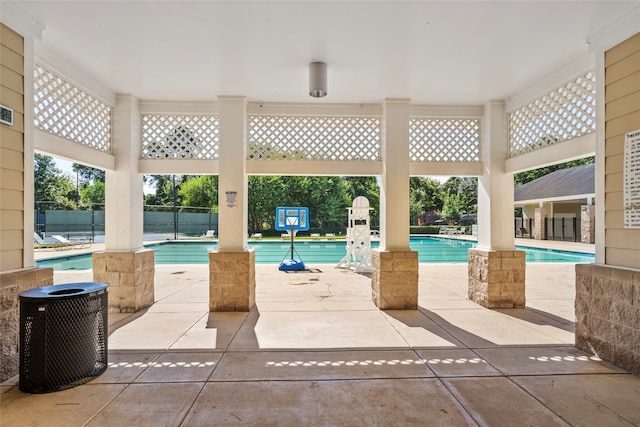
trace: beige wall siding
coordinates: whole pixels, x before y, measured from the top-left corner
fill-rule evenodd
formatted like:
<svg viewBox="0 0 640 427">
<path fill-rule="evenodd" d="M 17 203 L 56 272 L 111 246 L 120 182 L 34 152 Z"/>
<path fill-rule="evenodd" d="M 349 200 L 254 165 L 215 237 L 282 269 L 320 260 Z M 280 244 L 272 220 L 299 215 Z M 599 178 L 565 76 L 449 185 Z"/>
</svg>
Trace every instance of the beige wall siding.
<svg viewBox="0 0 640 427">
<path fill-rule="evenodd" d="M 605 264 L 635 268 L 640 268 L 640 229 L 623 229 L 623 170 L 625 133 L 640 129 L 640 33 L 605 52 L 605 230 Z"/>
<path fill-rule="evenodd" d="M 14 126 L 0 124 L 0 271 L 5 271 L 22 268 L 24 244 L 23 234 L 24 222 L 23 218 L 24 208 L 24 70 L 24 43 L 22 37 L 4 25 L 0 23 L 0 103 L 14 109 Z"/>
</svg>

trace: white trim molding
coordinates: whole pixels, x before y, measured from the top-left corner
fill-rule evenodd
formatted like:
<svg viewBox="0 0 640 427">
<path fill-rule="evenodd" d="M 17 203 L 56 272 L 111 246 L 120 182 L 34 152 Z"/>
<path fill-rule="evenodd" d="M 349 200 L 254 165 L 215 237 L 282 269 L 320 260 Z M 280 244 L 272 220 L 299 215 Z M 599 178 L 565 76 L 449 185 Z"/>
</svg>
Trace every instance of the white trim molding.
<svg viewBox="0 0 640 427">
<path fill-rule="evenodd" d="M 192 101 L 194 102 L 182 101 L 165 101 L 145 100 L 139 102 L 139 109 L 141 114 L 175 115 L 187 115 L 191 114 L 212 115 L 216 115 L 219 113 L 218 102 L 216 101 L 206 102 Z"/>
<path fill-rule="evenodd" d="M 97 150 L 88 146 L 85 146 L 50 133 L 35 128 L 34 133 L 34 146 L 35 150 L 46 154 L 89 166 L 106 170 L 115 170 L 115 155 Z"/>
<path fill-rule="evenodd" d="M 538 199 L 522 200 L 514 200 L 514 206 L 534 205 L 538 206 L 541 201 L 545 203 L 550 202 L 561 202 L 565 201 L 572 202 L 578 201 L 582 199 L 596 199 L 594 192 L 590 194 L 581 194 L 568 196 L 548 197 Z"/>
<path fill-rule="evenodd" d="M 24 99 L 24 132 L 23 136 L 24 144 L 23 150 L 24 154 L 24 168 L 23 183 L 24 187 L 23 196 L 23 240 L 24 244 L 23 249 L 23 267 L 26 268 L 34 266 L 33 228 L 34 220 L 34 204 L 35 200 L 34 190 L 35 184 L 34 179 L 35 175 L 34 166 L 34 89 L 33 60 L 34 40 L 29 37 L 23 37 L 24 57 L 23 81 Z"/>
<path fill-rule="evenodd" d="M 564 85 L 589 71 L 594 70 L 596 66 L 595 55 L 591 54 L 587 54 L 561 68 L 552 74 L 544 78 L 537 81 L 522 91 L 511 96 L 506 102 L 506 112 L 510 113 L 527 104 Z"/>
<path fill-rule="evenodd" d="M 17 1 L 7 1 L 3 0 L 0 7 L 0 21 L 21 35 L 26 38 L 30 38 L 34 40 L 40 40 L 44 29 L 45 25 L 22 8 Z"/>
<path fill-rule="evenodd" d="M 482 161 L 474 162 L 409 162 L 409 172 L 410 176 L 481 176 L 483 173 L 483 165 Z"/>
<path fill-rule="evenodd" d="M 321 161 L 305 160 L 301 161 L 291 160 L 247 160 L 247 173 L 251 175 L 316 176 L 375 176 L 382 175 L 383 171 L 383 166 L 381 161 Z"/>
<path fill-rule="evenodd" d="M 63 58 L 64 57 L 42 42 L 35 43 L 35 62 L 52 72 L 72 85 L 95 97 L 109 106 L 114 108 L 116 99 L 116 93 L 112 90 L 97 81 Z"/>
<path fill-rule="evenodd" d="M 431 105 L 410 105 L 410 114 L 411 118 L 417 118 L 421 117 L 430 118 L 472 118 L 479 119 L 483 117 L 483 106 L 465 106 Z"/>
<path fill-rule="evenodd" d="M 596 151 L 596 136 L 594 132 L 580 137 L 558 143 L 527 153 L 516 156 L 505 160 L 505 171 L 509 173 L 516 173 L 574 160 L 595 155 Z"/>
<path fill-rule="evenodd" d="M 602 52 L 612 47 L 629 38 L 640 31 L 640 3 L 636 1 L 636 4 L 630 8 L 628 12 L 623 14 L 619 17 L 605 26 L 601 27 L 598 31 L 587 37 L 587 41 L 590 52 Z"/>
<path fill-rule="evenodd" d="M 606 162 L 605 152 L 605 54 L 603 50 L 597 54 L 596 83 L 596 130 L 595 134 L 596 138 L 595 147 L 595 198 L 601 203 L 596 203 L 595 210 L 595 215 L 598 219 L 595 223 L 595 264 L 605 264 L 605 224 L 606 220 L 605 199 L 605 160 Z"/>
<path fill-rule="evenodd" d="M 179 174 L 202 175 L 215 175 L 219 174 L 219 160 L 189 159 L 138 159 L 138 169 L 140 174 Z"/>
<path fill-rule="evenodd" d="M 247 115 L 254 115 L 294 116 L 313 116 L 317 117 L 338 116 L 369 116 L 382 117 L 382 108 L 381 104 L 321 104 L 299 103 L 262 103 L 250 102 L 247 107 Z"/>
</svg>

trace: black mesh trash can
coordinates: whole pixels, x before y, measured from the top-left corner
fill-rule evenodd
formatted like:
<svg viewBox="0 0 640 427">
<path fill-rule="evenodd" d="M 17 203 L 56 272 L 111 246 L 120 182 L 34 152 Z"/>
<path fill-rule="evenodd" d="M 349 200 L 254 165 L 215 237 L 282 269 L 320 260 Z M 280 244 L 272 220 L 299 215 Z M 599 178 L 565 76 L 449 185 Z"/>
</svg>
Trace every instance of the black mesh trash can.
<svg viewBox="0 0 640 427">
<path fill-rule="evenodd" d="M 19 389 L 24 392 L 33 393 L 45 393 L 67 389 L 87 382 L 97 377 L 107 369 L 108 307 L 107 285 L 103 283 L 88 282 L 48 286 L 33 289 L 20 293 L 20 346 Z"/>
</svg>

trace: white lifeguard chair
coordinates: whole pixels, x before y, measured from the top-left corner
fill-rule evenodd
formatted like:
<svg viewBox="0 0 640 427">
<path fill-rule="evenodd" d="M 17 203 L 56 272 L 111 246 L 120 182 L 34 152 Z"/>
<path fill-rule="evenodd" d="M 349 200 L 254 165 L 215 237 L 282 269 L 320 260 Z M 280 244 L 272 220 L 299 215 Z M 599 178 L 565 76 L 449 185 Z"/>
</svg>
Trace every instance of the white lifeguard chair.
<svg viewBox="0 0 640 427">
<path fill-rule="evenodd" d="M 347 253 L 338 264 L 337 267 L 345 267 L 350 268 L 357 272 L 371 272 L 371 248 L 370 209 L 368 199 L 363 196 L 359 196 L 354 199 L 351 209 L 349 207 L 348 227 L 346 233 L 346 249 Z"/>
</svg>

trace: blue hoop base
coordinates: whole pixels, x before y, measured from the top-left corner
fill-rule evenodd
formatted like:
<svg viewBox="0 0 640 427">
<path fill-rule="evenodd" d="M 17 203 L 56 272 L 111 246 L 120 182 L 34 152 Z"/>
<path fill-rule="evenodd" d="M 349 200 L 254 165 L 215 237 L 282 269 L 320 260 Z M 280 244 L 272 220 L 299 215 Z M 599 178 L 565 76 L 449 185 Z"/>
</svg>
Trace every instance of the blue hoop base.
<svg viewBox="0 0 640 427">
<path fill-rule="evenodd" d="M 286 260 L 281 262 L 279 266 L 279 270 L 282 271 L 301 271 L 305 270 L 305 267 L 303 261 L 299 260 L 291 259 L 290 260 Z"/>
</svg>

